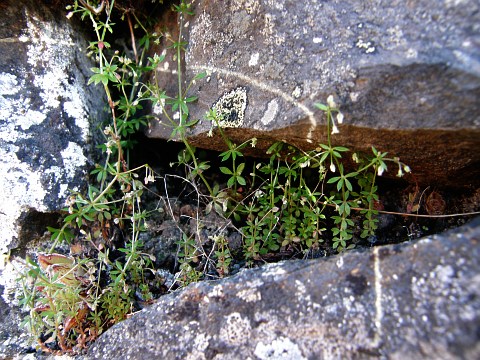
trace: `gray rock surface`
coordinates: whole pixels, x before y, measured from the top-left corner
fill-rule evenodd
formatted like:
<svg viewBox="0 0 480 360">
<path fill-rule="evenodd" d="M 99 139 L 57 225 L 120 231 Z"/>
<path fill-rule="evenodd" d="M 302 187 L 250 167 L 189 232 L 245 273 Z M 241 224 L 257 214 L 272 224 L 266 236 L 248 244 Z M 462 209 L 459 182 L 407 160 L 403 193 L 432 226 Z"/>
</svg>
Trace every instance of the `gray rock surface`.
<svg viewBox="0 0 480 360">
<path fill-rule="evenodd" d="M 0 221 L 2 225 L 0 236 L 0 249 L 1 253 L 31 240 L 34 235 L 42 234 L 46 223 L 54 224 L 56 219 L 47 213 L 63 208 L 71 190 L 80 190 L 86 183 L 87 166 L 91 166 L 94 151 L 92 132 L 101 133 L 96 127 L 102 119 L 104 103 L 101 86 L 86 86 L 92 62 L 86 58 L 85 51 L 87 44 L 78 26 L 74 27 L 66 18 L 64 9 L 60 6 L 55 13 L 38 1 L 5 1 L 1 3 L 0 18 L 0 127 L 0 189 Z"/>
<path fill-rule="evenodd" d="M 161 298 L 157 303 L 107 331 L 89 350 L 88 358 L 143 359 L 353 359 L 361 358 L 408 359 L 478 359 L 480 355 L 479 325 L 480 321 L 480 217 L 463 227 L 441 235 L 436 235 L 412 242 L 345 253 L 334 257 L 304 261 L 284 262 L 242 272 L 228 279 L 216 282 L 201 282 Z"/>
<path fill-rule="evenodd" d="M 105 103 L 101 87 L 86 86 L 92 62 L 84 55 L 87 44 L 79 26 L 66 19 L 63 7 L 31 0 L 13 1 L 8 0 L 0 2 L 0 228 L 0 359 L 9 358 L 32 349 L 26 331 L 19 327 L 22 316 L 16 306 L 15 283 L 21 264 L 17 263 L 17 270 L 7 259 L 9 250 L 14 249 L 40 237 L 46 230 L 47 225 L 55 226 L 58 218 L 55 212 L 65 207 L 65 201 L 71 190 L 81 190 L 86 184 L 87 168 L 93 164 L 94 148 L 93 133 L 101 134 L 97 127 L 104 117 L 103 108 Z"/>
<path fill-rule="evenodd" d="M 195 15 L 188 19 L 183 30 L 188 45 L 185 57 L 186 82 L 204 70 L 210 74 L 191 88 L 190 95 L 199 95 L 199 101 L 190 107 L 192 118 L 202 119 L 207 110 L 220 102 L 229 107 L 228 101 L 236 94 L 239 98 L 246 97 L 246 106 L 236 124 L 242 130 L 229 129 L 228 134 L 239 143 L 251 137 L 259 138 L 256 151 L 260 154 L 274 140 L 285 140 L 305 149 L 313 148 L 326 139 L 323 114 L 314 108 L 314 102 L 325 102 L 328 95 L 333 94 L 346 117 L 333 141 L 356 150 L 370 152 L 371 145 L 399 157 L 409 165 L 420 183 L 460 186 L 480 184 L 480 154 L 471 150 L 480 146 L 480 4 L 476 0 L 432 2 L 428 0 L 406 1 L 374 0 L 367 3 L 354 0 L 338 1 L 308 1 L 230 0 L 219 2 L 198 0 L 193 2 Z M 191 133 L 192 139 L 199 147 L 220 149 L 223 145 L 219 136 L 212 138 L 205 136 L 212 125 L 204 119 Z M 175 97 L 176 74 L 168 75 L 176 67 L 170 58 L 158 68 L 159 77 Z M 148 133 L 151 137 L 169 138 L 172 129 L 161 114 L 151 123 Z M 174 36 L 178 32 L 170 20 L 170 32 Z M 161 25 L 169 24 L 162 20 Z"/>
</svg>

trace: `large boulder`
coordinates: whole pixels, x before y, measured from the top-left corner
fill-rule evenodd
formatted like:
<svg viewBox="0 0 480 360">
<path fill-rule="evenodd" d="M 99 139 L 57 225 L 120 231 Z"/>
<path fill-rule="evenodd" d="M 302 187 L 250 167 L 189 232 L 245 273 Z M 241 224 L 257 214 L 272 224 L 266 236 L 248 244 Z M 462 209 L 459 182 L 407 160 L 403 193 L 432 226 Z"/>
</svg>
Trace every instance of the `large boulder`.
<svg viewBox="0 0 480 360">
<path fill-rule="evenodd" d="M 455 231 L 406 243 L 344 253 L 337 256 L 312 260 L 284 262 L 244 271 L 230 278 L 219 281 L 195 283 L 180 291 L 164 296 L 154 305 L 109 329 L 89 350 L 88 358 L 143 359 L 347 359 L 372 358 L 409 359 L 427 358 L 432 359 L 478 359 L 480 355 L 480 335 L 478 331 L 480 320 L 480 217 L 469 224 Z"/>
<path fill-rule="evenodd" d="M 8 260 L 8 252 L 38 238 L 45 232 L 47 225 L 57 226 L 57 212 L 65 206 L 65 200 L 72 190 L 81 190 L 86 184 L 87 169 L 92 166 L 95 152 L 93 133 L 100 133 L 97 126 L 105 115 L 103 111 L 105 103 L 101 87 L 86 86 L 92 63 L 85 55 L 87 44 L 80 27 L 70 24 L 62 7 L 56 8 L 34 0 L 16 1 L 7 0 L 0 3 L 0 173 L 0 220 L 1 224 L 0 237 L 0 358 L 9 358 L 19 353 L 31 350 L 25 329 L 18 328 L 21 321 L 19 309 L 15 307 L 15 280 L 21 265 L 17 262 L 15 268 Z"/>
<path fill-rule="evenodd" d="M 105 102 L 101 87 L 86 86 L 92 64 L 85 54 L 87 43 L 78 26 L 75 30 L 66 18 L 62 8 L 54 14 L 43 4 L 36 1 L 7 1 L 2 3 L 0 14 L 0 51 L 2 55 L 0 62 L 0 166 L 2 175 L 0 179 L 0 219 L 2 226 L 0 237 L 0 249 L 2 253 L 32 239 L 36 233 L 45 231 L 45 223 L 55 224 L 54 218 L 50 213 L 64 207 L 66 198 L 72 190 L 79 190 L 86 182 L 87 168 L 91 166 L 94 149 L 92 133 L 100 133 L 97 127 L 100 122 Z"/>
<path fill-rule="evenodd" d="M 428 0 L 402 1 L 376 0 L 368 3 L 351 0 L 336 2 L 269 1 L 231 0 L 219 2 L 200 0 L 193 3 L 195 15 L 187 19 L 182 31 L 188 44 L 185 56 L 185 83 L 189 82 L 196 74 L 207 70 L 208 76 L 192 86 L 189 95 L 199 95 L 199 101 L 190 105 L 191 118 L 202 119 L 209 108 L 223 109 L 232 115 L 233 103 L 238 105 L 229 125 L 242 130 L 228 129 L 227 134 L 239 142 L 254 137 L 260 138 L 255 151 L 263 151 L 273 140 L 285 140 L 304 149 L 315 148 L 319 142 L 326 143 L 325 118 L 314 106 L 315 102 L 325 102 L 328 95 L 333 94 L 346 118 L 339 133 L 333 137 L 333 142 L 360 151 L 369 152 L 372 145 L 400 158 L 411 166 L 417 182 L 442 186 L 480 186 L 480 153 L 472 149 L 480 148 L 480 38 L 480 4 L 476 0 L 432 2 Z M 207 138 L 211 123 L 203 120 L 191 131 L 191 141 L 200 147 L 222 149 L 221 137 Z M 157 78 L 163 79 L 163 85 L 175 94 L 176 74 L 172 58 L 167 58 L 166 62 L 160 65 Z M 170 123 L 158 112 L 148 131 L 150 137 L 168 138 L 172 130 Z M 170 32 L 174 37 L 178 32 L 175 22 L 160 21 L 161 27 L 170 24 Z"/>
</svg>

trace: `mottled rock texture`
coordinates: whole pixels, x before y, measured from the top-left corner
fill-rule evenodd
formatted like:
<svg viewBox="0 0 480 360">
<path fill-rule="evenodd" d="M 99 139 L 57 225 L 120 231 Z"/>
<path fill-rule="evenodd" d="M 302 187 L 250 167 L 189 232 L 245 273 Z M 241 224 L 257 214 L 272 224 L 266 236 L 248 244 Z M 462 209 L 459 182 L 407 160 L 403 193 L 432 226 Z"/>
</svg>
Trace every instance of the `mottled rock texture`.
<svg viewBox="0 0 480 360">
<path fill-rule="evenodd" d="M 401 359 L 452 359 L 456 358 L 473 359 L 480 357 L 479 325 L 480 321 L 480 217 L 469 224 L 452 232 L 407 243 L 378 247 L 362 251 L 354 251 L 328 258 L 304 261 L 285 262 L 250 270 L 245 270 L 231 278 L 215 282 L 201 282 L 161 298 L 158 303 L 108 330 L 89 351 L 89 358 L 144 359 L 340 359 L 378 358 Z"/>
<path fill-rule="evenodd" d="M 54 9 L 36 1 L 8 1 L 2 1 L 0 12 L 0 121 L 0 166 L 2 175 L 0 179 L 0 220 L 2 227 L 0 238 L 0 249 L 2 253 L 32 239 L 38 232 L 43 233 L 46 223 L 54 224 L 56 219 L 47 213 L 63 208 L 67 197 L 71 190 L 79 190 L 85 183 L 87 166 L 92 164 L 91 159 L 93 152 L 92 132 L 100 133 L 96 127 L 101 120 L 104 104 L 101 87 L 86 86 L 92 64 L 85 54 L 87 44 L 82 33 L 67 20 L 63 6 Z"/>
<path fill-rule="evenodd" d="M 326 140 L 323 115 L 314 106 L 314 102 L 324 102 L 329 94 L 333 94 L 345 115 L 345 120 L 333 142 L 368 153 L 372 145 L 400 158 L 410 165 L 419 183 L 449 186 L 480 185 L 480 153 L 474 150 L 480 146 L 480 4 L 474 0 L 432 2 L 428 0 L 408 1 L 379 0 L 364 2 L 353 0 L 340 1 L 230 0 L 219 2 L 195 0 L 194 7 L 195 16 L 188 19 L 183 30 L 188 45 L 185 57 L 185 83 L 199 73 L 207 70 L 210 76 L 192 86 L 190 94 L 199 96 L 199 101 L 190 107 L 192 118 L 203 119 L 204 114 L 226 93 L 246 91 L 247 103 L 240 131 L 231 128 L 227 133 L 238 142 L 253 137 L 260 138 L 256 150 L 258 155 L 274 140 L 285 140 L 304 149 L 313 148 Z M 204 120 L 191 133 L 192 139 L 198 146 L 219 149 L 223 146 L 220 137 L 206 138 L 211 124 Z M 168 58 L 157 70 L 166 87 L 175 95 L 176 74 L 168 75 L 176 65 Z M 152 137 L 169 138 L 172 129 L 160 114 L 151 124 L 148 134 Z M 173 36 L 179 32 L 170 16 L 170 21 L 160 21 L 160 27 L 168 25 Z"/>
<path fill-rule="evenodd" d="M 46 225 L 57 226 L 55 212 L 65 207 L 65 201 L 71 190 L 80 190 L 86 185 L 87 168 L 93 164 L 94 148 L 93 133 L 100 134 L 97 126 L 105 115 L 103 111 L 104 103 L 101 87 L 86 86 L 92 64 L 84 55 L 87 44 L 79 26 L 75 26 L 66 19 L 63 4 L 46 1 L 6 1 L 0 2 L 0 209 L 0 358 L 10 358 L 29 349 L 28 338 L 25 329 L 19 328 L 21 317 L 14 304 L 15 279 L 18 275 L 10 262 L 4 262 L 4 254 L 41 236 L 46 230 Z"/>
</svg>

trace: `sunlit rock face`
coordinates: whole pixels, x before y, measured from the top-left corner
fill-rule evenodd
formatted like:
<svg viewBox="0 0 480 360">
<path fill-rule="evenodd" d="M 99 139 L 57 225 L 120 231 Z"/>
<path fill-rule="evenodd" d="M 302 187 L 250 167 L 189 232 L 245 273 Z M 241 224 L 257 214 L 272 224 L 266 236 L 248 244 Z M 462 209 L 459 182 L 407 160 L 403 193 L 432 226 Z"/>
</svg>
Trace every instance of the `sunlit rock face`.
<svg viewBox="0 0 480 360">
<path fill-rule="evenodd" d="M 185 55 L 184 88 L 199 73 L 206 71 L 208 75 L 191 86 L 188 96 L 199 96 L 198 102 L 190 104 L 190 117 L 201 121 L 190 131 L 191 141 L 200 147 L 220 149 L 225 147 L 219 136 L 206 137 L 213 124 L 203 118 L 209 109 L 222 106 L 230 122 L 225 132 L 239 143 L 254 136 L 259 139 L 256 149 L 249 149 L 259 155 L 275 140 L 285 140 L 304 149 L 311 149 L 326 141 L 325 116 L 313 106 L 317 102 L 326 102 L 328 95 L 332 95 L 344 114 L 343 124 L 337 126 L 341 132 L 333 137 L 333 142 L 355 150 L 369 152 L 371 146 L 399 157 L 412 167 L 416 182 L 446 186 L 480 186 L 480 154 L 472 149 L 480 147 L 480 62 L 478 56 L 480 52 L 480 11 L 478 2 L 471 0 L 438 2 L 433 7 L 431 1 L 397 2 L 379 0 L 367 3 L 347 0 L 339 2 L 299 1 L 236 0 L 217 2 L 197 0 L 192 3 L 195 15 L 186 18 L 181 30 L 188 44 Z M 169 53 L 157 70 L 157 80 L 172 96 L 176 96 L 177 82 L 177 67 Z M 172 134 L 172 126 L 158 107 L 147 134 L 152 137 L 167 138 Z M 169 33 L 174 39 L 178 34 L 178 25 L 170 14 L 159 21 L 159 29 L 169 24 Z M 232 106 L 235 94 L 246 99 L 237 111 Z"/>
<path fill-rule="evenodd" d="M 480 223 L 478 219 L 451 232 L 401 244 L 349 252 L 333 257 L 301 261 L 289 261 L 246 270 L 228 279 L 193 284 L 179 291 L 160 298 L 158 302 L 108 330 L 89 350 L 88 358 L 102 359 L 107 356 L 122 359 L 334 359 L 385 358 L 392 359 L 421 358 L 438 359 L 463 358 L 474 359 L 480 356 L 478 326 L 480 307 L 479 249 Z"/>
<path fill-rule="evenodd" d="M 65 207 L 65 202 L 71 191 L 82 190 L 86 183 L 86 176 L 95 156 L 95 137 L 101 135 L 97 125 L 105 118 L 102 87 L 87 86 L 88 76 L 93 63 L 87 58 L 85 50 L 87 43 L 79 26 L 67 19 L 63 5 L 29 0 L 17 1 L 6 0 L 0 4 L 0 224 L 0 311 L 2 315 L 0 323 L 0 358 L 11 358 L 17 354 L 34 351 L 27 332 L 19 326 L 22 318 L 15 294 L 16 280 L 23 265 L 15 258 L 9 257 L 10 251 L 21 247 L 43 235 L 48 225 L 57 226 L 58 211 Z"/>
<path fill-rule="evenodd" d="M 92 64 L 85 54 L 87 43 L 79 30 L 66 17 L 66 11 L 61 7 L 53 9 L 35 1 L 7 2 L 2 4 L 0 14 L 0 51 L 2 55 L 0 61 L 0 164 L 2 175 L 0 179 L 1 194 L 0 209 L 0 219 L 2 226 L 0 237 L 0 249 L 2 253 L 24 242 L 30 241 L 35 232 L 43 233 L 46 219 L 38 220 L 34 216 L 62 209 L 71 190 L 80 190 L 85 183 L 88 166 L 92 166 L 93 145 L 92 134 L 99 131 L 96 127 L 103 115 L 102 87 L 87 86 L 88 75 Z M 42 229 L 33 229 L 31 225 L 37 222 L 44 225 Z M 25 218 L 28 222 L 25 228 Z"/>
</svg>

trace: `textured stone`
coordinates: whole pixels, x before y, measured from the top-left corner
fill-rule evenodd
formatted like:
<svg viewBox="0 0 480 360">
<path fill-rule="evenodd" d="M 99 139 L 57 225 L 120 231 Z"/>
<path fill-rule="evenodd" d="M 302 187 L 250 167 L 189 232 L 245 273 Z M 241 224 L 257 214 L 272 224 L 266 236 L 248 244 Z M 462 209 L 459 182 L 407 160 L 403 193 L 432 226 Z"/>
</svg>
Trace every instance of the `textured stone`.
<svg viewBox="0 0 480 360">
<path fill-rule="evenodd" d="M 87 169 L 92 165 L 95 152 L 93 134 L 100 134 L 97 126 L 105 116 L 103 109 L 105 103 L 101 87 L 86 86 L 92 63 L 85 55 L 87 45 L 80 27 L 67 20 L 62 6 L 56 8 L 43 2 L 26 0 L 18 2 L 8 0 L 0 2 L 0 189 L 0 255 L 0 358 L 10 358 L 17 354 L 33 351 L 26 331 L 19 326 L 22 317 L 15 294 L 17 270 L 21 270 L 21 263 L 15 261 L 15 267 L 7 260 L 9 251 L 38 238 L 45 232 L 47 225 L 56 226 L 58 217 L 56 212 L 64 207 L 66 198 L 72 190 L 81 190 L 86 184 Z"/>
<path fill-rule="evenodd" d="M 157 303 L 107 331 L 89 350 L 88 358 L 101 359 L 108 357 L 119 359 L 335 359 L 381 358 L 400 359 L 428 358 L 433 359 L 480 358 L 479 324 L 480 320 L 480 217 L 471 223 L 453 231 L 398 245 L 391 245 L 360 251 L 354 251 L 323 259 L 285 262 L 244 271 L 230 278 L 214 282 L 201 282 L 161 298 Z"/>
<path fill-rule="evenodd" d="M 472 150 L 480 147 L 480 24 L 480 4 L 475 0 L 437 2 L 434 7 L 430 0 L 404 1 L 374 0 L 367 3 L 354 0 L 340 1 L 308 1 L 230 0 L 219 2 L 198 0 L 193 2 L 195 15 L 188 20 L 182 30 L 189 44 L 185 56 L 185 83 L 201 72 L 206 70 L 210 75 L 191 86 L 190 95 L 199 95 L 199 101 L 190 106 L 191 118 L 200 118 L 225 95 L 237 91 L 246 91 L 247 100 L 240 131 L 229 128 L 227 132 L 238 143 L 252 137 L 259 138 L 256 151 L 259 156 L 273 140 L 285 140 L 304 149 L 314 148 L 320 142 L 326 143 L 324 117 L 314 106 L 314 102 L 325 102 L 328 95 L 333 94 L 345 115 L 344 124 L 339 126 L 341 133 L 333 137 L 333 142 L 356 150 L 370 152 L 371 146 L 399 157 L 411 166 L 417 182 L 447 186 L 480 185 L 480 154 Z M 192 130 L 191 140 L 200 147 L 220 149 L 224 146 L 219 136 L 206 138 L 211 125 L 204 119 Z M 171 94 L 175 95 L 176 73 L 169 75 L 170 69 L 176 69 L 170 57 L 158 68 L 158 76 Z M 148 134 L 152 137 L 169 138 L 172 126 L 157 112 L 158 119 L 151 122 Z M 172 22 L 160 21 L 161 26 L 170 24 L 170 32 L 174 38 L 178 30 Z"/>
<path fill-rule="evenodd" d="M 75 29 L 67 19 L 62 8 L 54 14 L 44 5 L 35 1 L 2 2 L 0 14 L 0 51 L 2 55 L 0 62 L 0 164 L 1 172 L 0 219 L 2 226 L 0 237 L 0 249 L 2 253 L 32 239 L 33 235 L 44 232 L 46 223 L 54 224 L 56 219 L 47 213 L 64 208 L 65 201 L 71 190 L 78 190 L 85 185 L 87 167 L 92 165 L 93 144 L 92 132 L 100 133 L 96 127 L 101 120 L 104 103 L 101 87 L 86 86 L 92 62 L 85 56 L 86 43 L 79 29 Z M 37 222 L 41 228 L 34 228 Z"/>
</svg>

